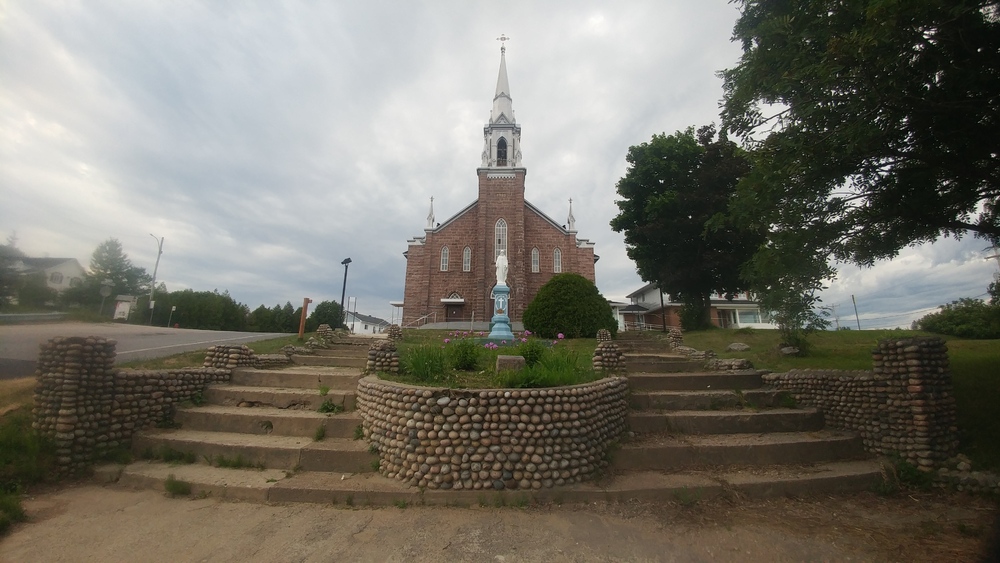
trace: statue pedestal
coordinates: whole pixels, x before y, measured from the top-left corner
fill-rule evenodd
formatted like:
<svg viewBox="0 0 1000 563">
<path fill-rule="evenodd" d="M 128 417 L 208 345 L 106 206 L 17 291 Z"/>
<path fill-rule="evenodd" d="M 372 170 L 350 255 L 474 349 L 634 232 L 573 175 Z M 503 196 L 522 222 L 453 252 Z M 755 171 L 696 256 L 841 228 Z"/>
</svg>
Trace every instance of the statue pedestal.
<svg viewBox="0 0 1000 563">
<path fill-rule="evenodd" d="M 497 343 L 504 341 L 510 344 L 514 342 L 514 336 L 511 330 L 508 312 L 510 288 L 503 284 L 498 284 L 493 288 L 494 298 L 494 315 L 491 320 L 492 328 L 487 340 Z"/>
</svg>

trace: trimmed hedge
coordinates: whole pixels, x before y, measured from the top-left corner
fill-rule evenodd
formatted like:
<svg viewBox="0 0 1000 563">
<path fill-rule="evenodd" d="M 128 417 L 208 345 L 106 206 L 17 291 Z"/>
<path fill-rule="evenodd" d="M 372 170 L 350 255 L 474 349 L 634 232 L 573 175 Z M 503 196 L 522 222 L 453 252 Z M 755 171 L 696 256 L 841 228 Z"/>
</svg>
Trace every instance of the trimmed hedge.
<svg viewBox="0 0 1000 563">
<path fill-rule="evenodd" d="M 554 338 L 560 333 L 569 338 L 595 338 L 598 330 L 604 328 L 615 334 L 618 327 L 611 308 L 607 301 L 599 292 L 595 284 L 577 273 L 563 273 L 556 275 L 540 289 L 533 300 L 524 311 L 523 320 L 526 329 L 542 337 Z"/>
</svg>

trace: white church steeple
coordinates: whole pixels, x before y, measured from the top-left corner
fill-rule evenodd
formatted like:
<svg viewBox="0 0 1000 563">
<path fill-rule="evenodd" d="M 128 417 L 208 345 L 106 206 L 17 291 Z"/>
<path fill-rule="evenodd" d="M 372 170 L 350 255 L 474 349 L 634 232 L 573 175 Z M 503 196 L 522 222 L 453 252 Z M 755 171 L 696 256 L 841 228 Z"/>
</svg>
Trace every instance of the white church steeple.
<svg viewBox="0 0 1000 563">
<path fill-rule="evenodd" d="M 516 124 L 513 112 L 505 58 L 505 41 L 510 39 L 503 35 L 497 39 L 502 42 L 501 51 L 501 59 L 495 94 L 489 122 L 484 128 L 484 149 L 482 155 L 482 168 L 521 168 L 520 135 L 520 126 Z"/>
</svg>

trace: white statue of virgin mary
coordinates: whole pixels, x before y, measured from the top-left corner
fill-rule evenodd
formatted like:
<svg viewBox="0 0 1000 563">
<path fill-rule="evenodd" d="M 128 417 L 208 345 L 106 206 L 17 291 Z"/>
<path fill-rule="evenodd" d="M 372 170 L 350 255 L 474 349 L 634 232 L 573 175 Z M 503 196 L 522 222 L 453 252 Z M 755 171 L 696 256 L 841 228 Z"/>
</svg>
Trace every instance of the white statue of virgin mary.
<svg viewBox="0 0 1000 563">
<path fill-rule="evenodd" d="M 508 260 L 506 256 L 505 250 L 500 250 L 500 251 L 496 259 L 496 280 L 497 284 L 506 286 L 506 281 L 508 270 Z"/>
</svg>

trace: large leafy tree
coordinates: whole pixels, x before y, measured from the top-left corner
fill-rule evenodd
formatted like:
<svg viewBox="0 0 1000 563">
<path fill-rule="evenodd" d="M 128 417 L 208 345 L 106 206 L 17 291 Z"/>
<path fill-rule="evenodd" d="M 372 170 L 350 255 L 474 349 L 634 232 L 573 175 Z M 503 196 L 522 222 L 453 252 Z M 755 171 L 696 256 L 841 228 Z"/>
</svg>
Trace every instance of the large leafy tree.
<svg viewBox="0 0 1000 563">
<path fill-rule="evenodd" d="M 145 269 L 134 265 L 124 252 L 121 244 L 116 238 L 110 238 L 99 245 L 93 253 L 90 262 L 90 271 L 85 277 L 82 284 L 75 288 L 67 289 L 61 297 L 66 303 L 91 305 L 101 303 L 102 299 L 100 293 L 102 283 L 106 280 L 111 280 L 113 295 L 127 295 L 140 296 L 148 293 L 152 279 Z"/>
<path fill-rule="evenodd" d="M 641 278 L 684 302 L 687 309 L 696 313 L 685 315 L 686 328 L 703 328 L 710 325 L 710 298 L 713 293 L 732 295 L 747 288 L 740 276 L 740 267 L 751 257 L 764 239 L 760 228 L 738 228 L 724 221 L 708 229 L 707 224 L 715 216 L 726 211 L 729 199 L 739 181 L 750 169 L 749 159 L 738 146 L 723 135 L 716 139 L 714 126 L 698 129 L 697 138 L 692 128 L 669 135 L 654 135 L 651 141 L 630 147 L 627 157 L 629 165 L 626 175 L 617 183 L 619 213 L 610 224 L 615 231 L 624 233 L 628 256 L 635 262 Z"/>
<path fill-rule="evenodd" d="M 725 94 L 722 124 L 752 145 L 757 158 L 753 173 L 741 184 L 731 209 L 744 225 L 764 225 L 774 231 L 771 241 L 775 252 L 794 252 L 803 231 L 814 254 L 869 265 L 876 259 L 893 257 L 903 247 L 949 235 L 973 234 L 994 241 L 1000 237 L 997 202 L 1000 192 L 1000 3 L 995 0 L 845 0 L 834 3 L 817 0 L 737 0 L 742 12 L 733 34 L 745 50 L 737 66 L 723 72 Z"/>
<path fill-rule="evenodd" d="M 327 324 L 334 329 L 343 327 L 343 313 L 339 303 L 331 301 L 323 301 L 318 303 L 310 314 L 307 320 L 307 330 L 314 331 L 318 328 L 320 324 Z"/>
<path fill-rule="evenodd" d="M 14 265 L 17 261 L 25 257 L 24 253 L 19 250 L 16 246 L 16 237 L 12 236 L 8 238 L 8 243 L 0 246 L 0 309 L 8 306 L 16 296 L 19 288 L 22 284 L 20 274 Z"/>
</svg>

